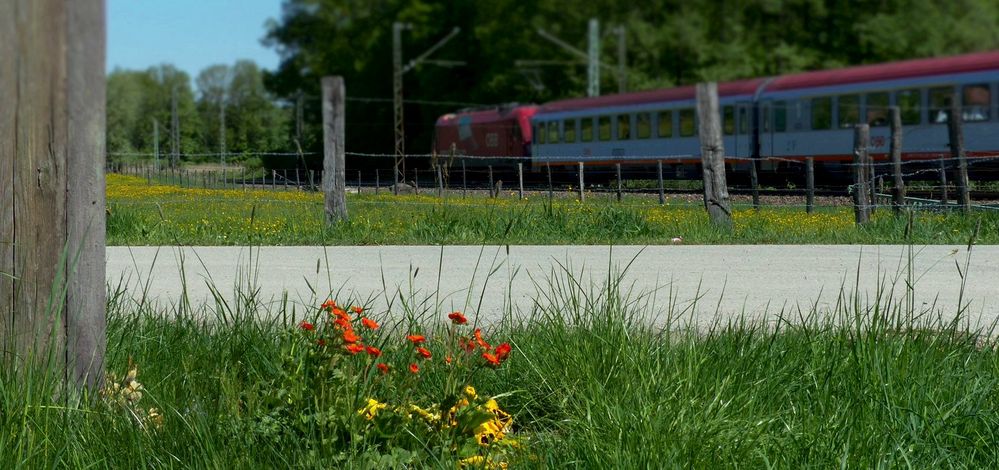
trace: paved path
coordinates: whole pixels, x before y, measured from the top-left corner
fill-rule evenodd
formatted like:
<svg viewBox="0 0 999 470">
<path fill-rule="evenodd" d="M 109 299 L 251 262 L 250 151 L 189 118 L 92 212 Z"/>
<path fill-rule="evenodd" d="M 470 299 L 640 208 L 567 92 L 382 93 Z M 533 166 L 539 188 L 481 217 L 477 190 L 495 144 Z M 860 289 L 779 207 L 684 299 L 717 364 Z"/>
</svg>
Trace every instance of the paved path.
<svg viewBox="0 0 999 470">
<path fill-rule="evenodd" d="M 903 292 L 907 247 L 899 246 L 824 245 L 815 246 L 732 246 L 536 246 L 486 247 L 465 246 L 299 247 L 190 247 L 108 247 L 108 282 L 126 287 L 133 298 L 147 297 L 163 304 L 175 303 L 182 295 L 180 262 L 183 258 L 188 296 L 194 305 L 211 297 L 210 282 L 230 300 L 237 284 L 245 286 L 252 277 L 260 297 L 273 306 L 286 292 L 290 302 L 314 305 L 316 296 L 324 299 L 328 292 L 339 292 L 338 298 L 366 299 L 378 309 L 392 301 L 398 309 L 400 293 L 419 309 L 439 302 L 441 310 L 460 309 L 494 319 L 507 307 L 523 312 L 529 311 L 539 291 L 552 277 L 564 279 L 563 266 L 589 287 L 628 267 L 623 276 L 623 286 L 636 294 L 656 292 L 655 304 L 644 308 L 664 318 L 670 304 L 700 323 L 710 321 L 717 312 L 725 316 L 766 314 L 772 318 L 783 308 L 835 305 L 841 286 L 853 292 L 859 265 L 862 295 L 874 296 L 878 278 L 891 280 L 903 272 L 895 293 Z M 935 305 L 946 317 L 955 313 L 962 280 L 954 261 L 964 264 L 967 252 L 963 246 L 915 246 L 913 271 L 916 278 L 917 306 Z M 965 294 L 973 320 L 993 321 L 999 314 L 999 246 L 978 246 L 973 249 Z"/>
</svg>

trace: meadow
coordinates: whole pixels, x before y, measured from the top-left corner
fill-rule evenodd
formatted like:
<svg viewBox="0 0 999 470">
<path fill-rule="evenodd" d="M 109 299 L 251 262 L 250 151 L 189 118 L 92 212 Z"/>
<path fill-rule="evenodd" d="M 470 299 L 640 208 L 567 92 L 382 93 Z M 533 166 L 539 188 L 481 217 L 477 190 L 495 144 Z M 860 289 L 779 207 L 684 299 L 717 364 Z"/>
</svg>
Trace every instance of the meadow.
<svg viewBox="0 0 999 470">
<path fill-rule="evenodd" d="M 564 192 L 550 202 L 545 194 L 531 194 L 524 202 L 509 194 L 500 198 L 452 195 L 443 199 L 432 195 L 348 194 L 349 221 L 328 227 L 324 222 L 322 195 L 316 192 L 251 189 L 195 189 L 159 184 L 150 185 L 142 178 L 109 174 L 107 185 L 108 206 L 107 233 L 109 245 L 328 245 L 543 244 L 664 244 L 679 236 L 684 244 L 878 244 L 910 242 L 920 244 L 961 244 L 974 227 L 981 223 L 980 242 L 999 243 L 999 211 L 975 212 L 971 217 L 948 211 L 914 210 L 911 231 L 907 235 L 908 217 L 897 217 L 888 209 L 877 210 L 870 225 L 856 228 L 851 206 L 820 206 L 810 215 L 800 205 L 763 207 L 759 212 L 744 204 L 734 207 L 734 228 L 725 231 L 711 225 L 701 204 L 688 198 L 671 198 L 663 206 L 653 197 L 630 195 L 620 204 L 608 195 L 592 194 L 582 204 Z"/>
<path fill-rule="evenodd" d="M 530 312 L 508 312 L 494 325 L 477 324 L 474 312 L 449 312 L 427 303 L 411 302 L 410 292 L 386 293 L 401 300 L 384 311 L 372 311 L 351 299 L 324 297 L 266 308 L 250 285 L 234 293 L 236 300 L 154 306 L 115 290 L 109 299 L 108 386 L 100 396 L 65 403 L 56 373 L 20 373 L 7 367 L 0 374 L 0 460 L 10 467 L 251 468 L 296 466 L 354 468 L 603 468 L 834 467 L 994 468 L 999 459 L 999 357 L 993 324 L 978 328 L 960 312 L 938 312 L 911 302 L 915 281 L 904 272 L 881 283 L 878 295 L 868 300 L 843 289 L 836 307 L 822 311 L 806 308 L 771 312 L 766 323 L 736 316 L 694 329 L 688 310 L 652 293 L 625 293 L 620 276 L 589 286 L 563 271 L 538 284 L 535 307 Z"/>
</svg>

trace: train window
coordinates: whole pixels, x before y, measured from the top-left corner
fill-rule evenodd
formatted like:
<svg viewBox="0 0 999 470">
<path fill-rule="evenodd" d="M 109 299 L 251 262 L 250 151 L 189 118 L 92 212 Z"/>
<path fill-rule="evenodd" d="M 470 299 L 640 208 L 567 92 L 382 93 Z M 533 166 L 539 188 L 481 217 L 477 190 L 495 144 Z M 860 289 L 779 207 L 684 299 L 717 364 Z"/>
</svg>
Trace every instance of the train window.
<svg viewBox="0 0 999 470">
<path fill-rule="evenodd" d="M 584 142 L 591 142 L 593 139 L 593 118 L 585 118 L 581 120 L 581 140 Z"/>
<path fill-rule="evenodd" d="M 748 111 L 747 107 L 739 107 L 739 134 L 747 134 L 749 127 L 749 122 Z"/>
<path fill-rule="evenodd" d="M 811 99 L 811 129 L 816 130 L 821 130 L 830 129 L 832 124 L 832 102 L 831 97 L 820 97 Z"/>
<path fill-rule="evenodd" d="M 558 121 L 550 121 L 548 124 L 548 143 L 555 144 L 559 142 Z"/>
<path fill-rule="evenodd" d="M 762 109 L 761 125 L 763 132 L 770 132 L 771 112 L 771 105 L 767 103 Z"/>
<path fill-rule="evenodd" d="M 658 122 L 657 137 L 666 138 L 672 137 L 673 133 L 673 124 L 672 111 L 662 111 L 658 113 Z"/>
<path fill-rule="evenodd" d="M 947 123 L 948 116 L 954 92 L 954 87 L 939 87 L 929 89 L 929 121 L 932 123 Z"/>
<path fill-rule="evenodd" d="M 620 140 L 626 140 L 630 139 L 630 115 L 617 115 L 617 138 Z"/>
<path fill-rule="evenodd" d="M 896 104 L 900 109 L 901 120 L 903 125 L 918 125 L 921 121 L 921 93 L 919 89 L 904 90 L 897 91 L 895 95 Z"/>
<path fill-rule="evenodd" d="M 868 93 L 865 98 L 866 114 L 866 122 L 873 127 L 887 126 L 889 117 L 889 94 L 885 92 Z"/>
<path fill-rule="evenodd" d="M 859 95 L 843 95 L 838 97 L 837 102 L 837 123 L 839 128 L 843 129 L 850 128 L 859 123 L 860 109 L 860 102 Z"/>
<path fill-rule="evenodd" d="M 723 131 L 725 135 L 733 135 L 735 132 L 735 112 L 733 106 L 725 106 L 722 109 Z"/>
<path fill-rule="evenodd" d="M 611 121 L 610 116 L 600 116 L 598 119 L 598 139 L 602 141 L 606 141 L 611 139 Z"/>
<path fill-rule="evenodd" d="M 547 133 L 545 131 L 546 127 L 544 122 L 538 122 L 535 131 L 535 137 L 536 143 L 541 144 L 546 144 L 546 137 Z"/>
<path fill-rule="evenodd" d="M 773 103 L 774 115 L 774 132 L 785 132 L 787 128 L 787 103 L 784 101 L 776 101 Z"/>
<path fill-rule="evenodd" d="M 576 121 L 571 119 L 563 121 L 563 141 L 566 143 L 576 143 Z"/>
<path fill-rule="evenodd" d="M 989 84 L 965 85 L 962 90 L 962 113 L 964 121 L 972 122 L 988 120 L 990 115 L 991 94 Z"/>
<path fill-rule="evenodd" d="M 651 137 L 651 117 L 649 113 L 638 113 L 636 116 L 636 137 L 640 139 L 645 139 Z"/>
<path fill-rule="evenodd" d="M 696 121 L 695 110 L 691 108 L 679 110 L 680 130 L 680 136 L 683 137 L 694 136 L 697 132 L 697 125 Z"/>
</svg>

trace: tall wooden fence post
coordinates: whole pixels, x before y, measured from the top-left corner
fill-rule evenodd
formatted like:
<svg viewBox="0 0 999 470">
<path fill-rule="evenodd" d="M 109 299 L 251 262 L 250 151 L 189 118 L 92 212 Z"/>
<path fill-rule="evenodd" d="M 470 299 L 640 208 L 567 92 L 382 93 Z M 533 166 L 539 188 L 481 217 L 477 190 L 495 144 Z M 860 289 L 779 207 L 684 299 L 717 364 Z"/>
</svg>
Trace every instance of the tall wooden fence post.
<svg viewBox="0 0 999 470">
<path fill-rule="evenodd" d="M 496 198 L 494 183 L 493 168 L 490 164 L 488 167 L 488 177 L 489 191 L 490 197 Z"/>
<path fill-rule="evenodd" d="M 462 196 L 463 198 L 467 197 L 467 181 L 466 164 L 463 158 L 461 162 L 462 166 Z"/>
<path fill-rule="evenodd" d="M 891 116 L 891 131 L 890 152 L 893 170 L 894 185 L 893 198 L 893 206 L 896 213 L 899 213 L 905 205 L 905 201 L 906 193 L 904 180 L 902 174 L 902 165 L 901 161 L 902 147 L 902 129 L 900 111 L 899 107 L 895 106 L 890 108 Z"/>
<path fill-rule="evenodd" d="M 578 177 L 579 183 L 578 194 L 578 198 L 580 202 L 585 202 L 585 195 L 584 188 L 585 184 L 584 177 L 584 163 L 579 161 L 578 166 Z"/>
<path fill-rule="evenodd" d="M 657 172 L 659 204 L 664 206 L 665 202 L 664 182 L 663 173 L 663 165 L 660 159 L 657 163 Z"/>
<path fill-rule="evenodd" d="M 549 204 L 553 203 L 553 188 L 552 175 L 550 163 L 549 161 L 546 165 L 547 172 L 548 188 L 548 194 Z"/>
<path fill-rule="evenodd" d="M 436 176 L 438 183 L 438 197 L 443 198 L 444 193 L 444 189 L 442 169 L 440 165 L 436 165 Z"/>
<path fill-rule="evenodd" d="M 945 159 L 941 158 L 939 161 L 939 176 L 941 188 L 941 197 L 940 201 L 943 206 L 949 205 L 948 183 L 947 176 L 947 167 Z"/>
<path fill-rule="evenodd" d="M 379 194 L 380 190 L 380 169 L 375 168 L 375 194 Z"/>
<path fill-rule="evenodd" d="M 340 221 L 346 221 L 348 217 L 345 192 L 345 123 L 344 108 L 345 88 L 343 78 L 339 76 L 322 77 L 321 83 L 322 91 L 323 131 L 324 143 L 323 176 L 322 180 L 325 206 L 325 220 L 328 225 Z"/>
<path fill-rule="evenodd" d="M 622 184 L 621 163 L 617 163 L 615 166 L 616 171 L 617 193 L 617 201 L 620 202 L 622 201 Z"/>
<path fill-rule="evenodd" d="M 518 162 L 517 167 L 518 180 L 519 188 L 519 199 L 522 200 L 524 199 L 524 194 L 523 171 L 523 164 Z"/>
<path fill-rule="evenodd" d="M 704 187 L 704 204 L 713 224 L 731 227 L 732 217 L 725 171 L 724 150 L 719 112 L 717 82 L 699 83 L 696 88 L 697 106 L 697 111 L 699 119 L 699 130 Z"/>
<path fill-rule="evenodd" d="M 807 157 L 805 162 L 806 164 L 806 213 L 812 213 L 814 209 L 815 186 L 814 169 L 814 157 Z"/>
<path fill-rule="evenodd" d="M 12 372 L 37 367 L 54 367 L 72 386 L 96 391 L 102 384 L 106 343 L 105 202 L 105 0 L 13 0 L 0 3 L 0 102 L 5 107 L 0 114 L 0 370 Z"/>
<path fill-rule="evenodd" d="M 855 126 L 854 141 L 853 169 L 854 179 L 854 185 L 853 190 L 855 214 L 855 221 L 858 225 L 867 223 L 869 220 L 869 205 L 866 173 L 869 138 L 869 124 L 859 124 Z"/>
<path fill-rule="evenodd" d="M 970 212 L 971 206 L 967 163 L 963 140 L 962 123 L 963 118 L 960 106 L 958 95 L 954 95 L 951 100 L 951 103 L 948 120 L 948 124 L 951 158 L 957 160 L 957 167 L 956 184 L 958 192 L 958 198 L 962 211 L 966 213 Z"/>
</svg>

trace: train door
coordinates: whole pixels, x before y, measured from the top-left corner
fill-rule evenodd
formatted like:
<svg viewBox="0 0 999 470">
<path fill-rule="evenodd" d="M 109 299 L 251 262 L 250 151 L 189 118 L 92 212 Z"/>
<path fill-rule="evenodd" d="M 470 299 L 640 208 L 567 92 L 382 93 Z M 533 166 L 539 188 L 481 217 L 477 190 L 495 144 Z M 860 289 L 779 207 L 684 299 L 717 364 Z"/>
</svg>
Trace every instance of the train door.
<svg viewBox="0 0 999 470">
<path fill-rule="evenodd" d="M 771 172 L 775 170 L 775 162 L 773 158 L 775 155 L 774 140 L 773 117 L 773 101 L 763 101 L 759 107 L 759 125 L 760 159 L 758 167 L 762 172 Z"/>
<path fill-rule="evenodd" d="M 736 103 L 736 129 L 734 142 L 735 142 L 734 148 L 731 149 L 731 155 L 741 158 L 747 158 L 752 156 L 752 140 L 750 137 L 750 133 L 752 126 L 751 120 L 752 106 L 751 102 Z"/>
</svg>

